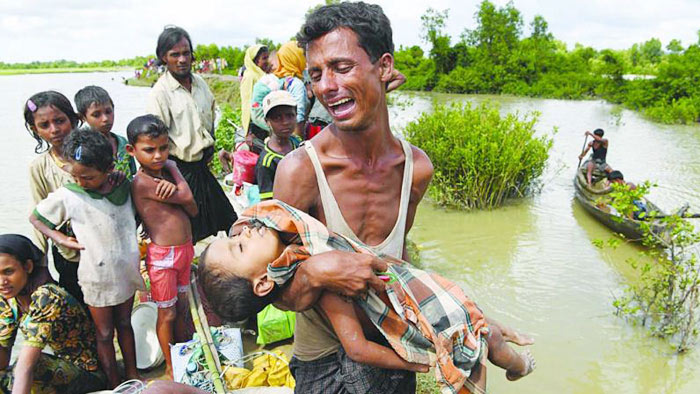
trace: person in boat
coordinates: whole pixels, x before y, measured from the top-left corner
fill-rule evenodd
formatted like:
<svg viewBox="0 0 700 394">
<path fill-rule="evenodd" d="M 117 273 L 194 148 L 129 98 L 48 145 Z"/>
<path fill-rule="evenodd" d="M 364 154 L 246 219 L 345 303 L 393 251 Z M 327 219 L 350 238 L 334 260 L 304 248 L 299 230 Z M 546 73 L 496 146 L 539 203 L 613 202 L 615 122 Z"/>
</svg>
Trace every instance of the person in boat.
<svg viewBox="0 0 700 394">
<path fill-rule="evenodd" d="M 235 212 L 225 193 L 209 169 L 208 164 L 214 154 L 214 134 L 215 104 L 214 97 L 206 83 L 200 76 L 192 73 L 191 66 L 194 59 L 191 38 L 184 29 L 177 27 L 166 27 L 159 36 L 156 51 L 159 61 L 167 66 L 167 72 L 160 77 L 149 94 L 146 112 L 159 117 L 168 128 L 170 141 L 169 158 L 175 162 L 179 170 L 187 182 L 197 204 L 198 216 L 191 218 L 192 234 L 192 241 L 197 242 L 222 230 L 227 231 L 237 218 Z"/>
<path fill-rule="evenodd" d="M 330 230 L 372 247 L 378 253 L 407 260 L 404 240 L 412 225 L 417 207 L 425 192 L 433 173 L 432 163 L 423 151 L 395 137 L 391 130 L 386 99 L 387 87 L 395 78 L 391 24 L 379 5 L 345 2 L 320 7 L 308 15 L 296 39 L 305 52 L 314 95 L 329 112 L 334 121 L 313 138 L 280 161 L 275 178 L 273 197 L 299 209 L 324 223 Z M 372 287 L 381 292 L 385 285 L 373 272 L 387 268 L 382 261 L 369 255 L 336 251 L 313 255 L 301 266 L 284 290 L 287 310 L 304 311 L 297 314 L 294 349 L 290 367 L 296 381 L 297 392 L 314 393 L 367 392 L 388 393 L 410 393 L 416 390 L 415 372 L 380 368 L 353 361 L 345 353 L 331 325 L 313 308 L 324 287 L 343 295 L 356 296 Z M 352 377 L 343 371 L 353 371 Z"/>
<path fill-rule="evenodd" d="M 106 379 L 98 365 L 94 326 L 86 311 L 78 300 L 64 289 L 53 282 L 46 266 L 44 253 L 27 238 L 16 234 L 1 234 L 0 239 L 0 392 L 26 393 L 33 392 L 83 393 L 106 389 Z M 15 365 L 10 365 L 10 354 L 19 330 L 25 338 Z M 51 355 L 42 352 L 49 345 L 55 354 Z"/>
<path fill-rule="evenodd" d="M 635 220 L 645 220 L 648 216 L 649 210 L 647 205 L 645 201 L 640 199 L 636 199 L 632 201 L 634 208 L 632 214 L 632 218 Z M 624 176 L 619 170 L 614 170 L 607 174 L 607 179 L 609 184 L 614 184 L 625 185 L 631 190 L 635 190 L 636 186 L 634 183 L 625 181 Z"/>
<path fill-rule="evenodd" d="M 592 133 L 589 131 L 585 131 L 585 136 L 590 136 L 593 140 L 589 142 L 583 152 L 579 156 L 579 161 L 585 157 L 589 150 L 593 150 L 592 154 L 583 165 L 587 172 L 587 182 L 590 187 L 592 184 L 592 175 L 594 170 L 603 173 L 610 173 L 613 169 L 606 163 L 606 159 L 608 148 L 608 140 L 604 138 L 604 130 L 599 128 Z"/>
<path fill-rule="evenodd" d="M 298 136 L 294 135 L 297 117 L 297 100 L 286 90 L 276 90 L 268 94 L 262 101 L 264 117 L 271 131 L 271 135 L 259 157 L 255 167 L 256 177 L 261 200 L 271 199 L 273 195 L 273 188 L 277 166 L 286 154 L 299 147 L 301 140 Z"/>
<path fill-rule="evenodd" d="M 474 367 L 484 363 L 485 353 L 492 363 L 504 369 L 509 380 L 517 380 L 533 371 L 535 363 L 529 351 L 518 353 L 505 344 L 506 337 L 516 337 L 521 344 L 532 344 L 532 339 L 486 319 L 476 304 L 467 297 L 457 285 L 437 275 L 420 270 L 398 259 L 385 258 L 388 272 L 384 274 L 392 281 L 384 292 L 373 292 L 353 299 L 352 303 L 332 292 L 323 292 L 316 309 L 329 320 L 347 355 L 354 361 L 382 368 L 426 372 L 429 366 L 438 366 L 436 375 L 443 392 L 460 392 L 463 387 L 473 392 L 484 392 L 486 383 L 484 369 Z M 201 255 L 197 271 L 201 285 L 218 314 L 232 321 L 240 321 L 255 315 L 266 306 L 277 301 L 281 289 L 293 276 L 296 269 L 311 255 L 336 250 L 377 255 L 369 248 L 348 238 L 334 235 L 321 223 L 307 214 L 276 200 L 270 200 L 256 205 L 246 210 L 233 228 L 239 233 L 227 239 L 216 239 Z M 380 343 L 387 340 L 391 347 Z"/>
</svg>

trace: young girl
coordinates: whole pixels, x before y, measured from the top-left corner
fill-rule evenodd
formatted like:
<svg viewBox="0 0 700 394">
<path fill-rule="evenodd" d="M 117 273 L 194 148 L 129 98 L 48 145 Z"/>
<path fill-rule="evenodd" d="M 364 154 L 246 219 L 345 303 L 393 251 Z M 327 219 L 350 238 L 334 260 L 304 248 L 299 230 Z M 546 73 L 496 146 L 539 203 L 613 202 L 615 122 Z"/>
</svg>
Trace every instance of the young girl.
<svg viewBox="0 0 700 394">
<path fill-rule="evenodd" d="M 139 272 L 139 254 L 136 236 L 135 216 L 130 196 L 130 183 L 126 181 L 114 185 L 107 180 L 114 166 L 111 145 L 104 135 L 87 130 L 74 129 L 65 141 L 63 152 L 70 165 L 70 171 L 76 182 L 67 184 L 49 195 L 46 199 L 39 203 L 30 217 L 30 221 L 38 230 L 58 244 L 81 252 L 81 263 L 78 270 L 78 280 L 96 327 L 98 358 L 111 386 L 116 387 L 120 382 L 117 370 L 113 337 L 116 326 L 119 344 L 123 354 L 127 380 L 140 378 L 136 369 L 134 336 L 130 321 L 135 290 L 146 290 Z M 72 237 L 55 230 L 60 225 L 70 219 L 76 238 Z"/>
<path fill-rule="evenodd" d="M 74 111 L 70 102 L 63 94 L 53 91 L 45 91 L 33 95 L 26 102 L 23 110 L 26 128 L 37 143 L 34 151 L 41 154 L 30 164 L 29 173 L 30 193 L 33 201 L 32 208 L 54 191 L 73 180 L 63 156 L 63 141 L 73 128 L 79 126 L 79 117 Z M 78 261 L 80 256 L 77 251 L 54 244 L 51 249 L 55 268 L 59 274 L 59 285 L 65 289 L 82 303 L 83 295 L 77 280 Z M 37 243 L 45 253 L 48 251 L 47 238 L 36 230 L 35 235 Z M 71 229 L 69 225 L 65 225 L 57 230 L 67 235 L 71 234 Z"/>
</svg>

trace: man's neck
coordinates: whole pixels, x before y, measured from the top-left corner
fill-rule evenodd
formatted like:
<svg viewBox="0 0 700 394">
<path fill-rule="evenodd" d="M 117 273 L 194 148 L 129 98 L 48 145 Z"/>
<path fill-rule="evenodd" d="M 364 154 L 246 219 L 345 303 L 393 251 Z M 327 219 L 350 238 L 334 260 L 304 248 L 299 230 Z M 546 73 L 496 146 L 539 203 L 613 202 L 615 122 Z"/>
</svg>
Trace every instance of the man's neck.
<svg viewBox="0 0 700 394">
<path fill-rule="evenodd" d="M 189 91 L 191 91 L 192 81 L 192 77 L 191 73 L 189 73 L 185 76 L 179 76 L 175 74 L 171 73 L 171 74 L 183 87 Z"/>
<path fill-rule="evenodd" d="M 345 155 L 362 160 L 367 164 L 372 164 L 380 157 L 391 148 L 394 137 L 389 126 L 388 115 L 388 110 L 381 111 L 376 120 L 372 122 L 370 126 L 363 130 L 359 130 L 345 131 L 338 129 L 335 125 L 331 125 L 332 135 L 339 140 L 340 144 L 333 144 L 333 146 L 338 148 L 343 149 Z"/>
</svg>

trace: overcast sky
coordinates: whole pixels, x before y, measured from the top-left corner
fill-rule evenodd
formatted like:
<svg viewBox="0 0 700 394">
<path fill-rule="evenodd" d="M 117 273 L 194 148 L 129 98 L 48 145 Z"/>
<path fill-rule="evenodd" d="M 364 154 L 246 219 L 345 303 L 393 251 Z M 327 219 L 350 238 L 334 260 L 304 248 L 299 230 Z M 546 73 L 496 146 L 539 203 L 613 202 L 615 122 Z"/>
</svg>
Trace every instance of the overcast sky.
<svg viewBox="0 0 700 394">
<path fill-rule="evenodd" d="M 308 8 L 321 2 L 317 0 L 168 0 L 136 0 L 104 1 L 88 0 L 0 0 L 0 61 L 13 62 L 65 59 L 83 61 L 126 58 L 154 53 L 157 37 L 164 25 L 175 24 L 187 29 L 195 43 L 241 46 L 253 43 L 256 37 L 266 37 L 278 42 L 286 41 L 296 33 Z M 535 15 L 541 15 L 547 20 L 551 32 L 571 48 L 577 42 L 599 49 L 609 48 L 622 49 L 654 37 L 661 39 L 664 46 L 673 38 L 680 39 L 684 46 L 697 42 L 700 25 L 700 0 L 514 0 L 515 7 L 521 11 L 525 24 L 524 33 L 529 34 L 529 23 Z M 448 30 L 455 42 L 464 28 L 473 28 L 479 0 L 377 0 L 391 21 L 396 46 L 422 44 L 420 40 L 420 17 L 429 6 L 440 10 L 450 8 Z M 491 0 L 499 6 L 507 3 L 503 0 Z"/>
</svg>

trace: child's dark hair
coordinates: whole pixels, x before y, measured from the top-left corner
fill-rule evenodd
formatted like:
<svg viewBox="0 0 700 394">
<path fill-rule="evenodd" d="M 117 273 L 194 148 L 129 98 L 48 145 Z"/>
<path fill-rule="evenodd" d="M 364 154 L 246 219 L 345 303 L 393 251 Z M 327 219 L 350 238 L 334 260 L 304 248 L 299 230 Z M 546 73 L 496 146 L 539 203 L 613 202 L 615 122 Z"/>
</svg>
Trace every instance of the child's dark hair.
<svg viewBox="0 0 700 394">
<path fill-rule="evenodd" d="M 158 65 L 162 65 L 165 63 L 161 60 L 167 53 L 171 49 L 180 41 L 183 37 L 187 39 L 192 57 L 192 60 L 195 60 L 194 52 L 191 39 L 186 30 L 176 26 L 166 26 L 158 39 L 156 51 L 156 61 Z"/>
<path fill-rule="evenodd" d="M 394 47 L 390 22 L 379 5 L 368 4 L 363 2 L 342 2 L 342 3 L 323 6 L 314 11 L 306 17 L 306 20 L 296 38 L 300 47 L 306 50 L 309 43 L 337 28 L 345 27 L 350 29 L 357 34 L 359 44 L 369 56 L 372 63 L 376 62 L 384 53 L 394 54 Z"/>
<path fill-rule="evenodd" d="M 63 150 L 64 157 L 71 161 L 79 163 L 86 166 L 94 168 L 102 172 L 106 172 L 112 168 L 113 164 L 113 153 L 111 144 L 105 136 L 100 133 L 96 133 L 88 129 L 81 129 L 75 128 L 64 141 Z"/>
<path fill-rule="evenodd" d="M 216 314 L 225 320 L 233 322 L 241 321 L 256 314 L 268 305 L 275 301 L 279 294 L 281 288 L 276 285 L 270 293 L 262 297 L 257 296 L 253 291 L 252 283 L 248 280 L 237 276 L 214 264 L 208 264 L 207 258 L 208 246 L 200 256 L 197 271 L 198 282 L 203 291 L 209 303 L 213 308 Z"/>
<path fill-rule="evenodd" d="M 257 63 L 258 60 L 263 54 L 268 53 L 269 53 L 269 49 L 268 47 L 263 45 L 258 51 L 255 56 L 253 60 L 254 63 Z"/>
<path fill-rule="evenodd" d="M 157 116 L 150 114 L 134 118 L 127 126 L 127 137 L 129 144 L 134 145 L 140 136 L 146 136 L 150 138 L 155 138 L 168 133 L 168 128 Z"/>
<path fill-rule="evenodd" d="M 624 180 L 624 177 L 620 170 L 614 170 L 607 174 L 607 178 L 610 182 L 611 181 L 618 179 Z"/>
<path fill-rule="evenodd" d="M 76 93 L 74 99 L 77 111 L 80 115 L 85 116 L 89 107 L 94 103 L 97 104 L 110 104 L 114 109 L 114 103 L 106 90 L 98 86 L 91 85 L 83 88 Z"/>
<path fill-rule="evenodd" d="M 25 127 L 33 138 L 38 142 L 35 148 L 35 153 L 40 153 L 46 151 L 50 147 L 49 143 L 43 140 L 32 128 L 35 128 L 34 114 L 38 109 L 47 106 L 52 106 L 65 114 L 70 120 L 72 128 L 78 127 L 81 122 L 78 115 L 74 110 L 69 100 L 61 93 L 54 91 L 44 91 L 35 94 L 28 99 L 24 106 L 23 111 L 25 122 Z"/>
<path fill-rule="evenodd" d="M 602 137 L 604 134 L 604 130 L 599 128 L 594 130 L 593 134 L 599 137 Z"/>
</svg>

